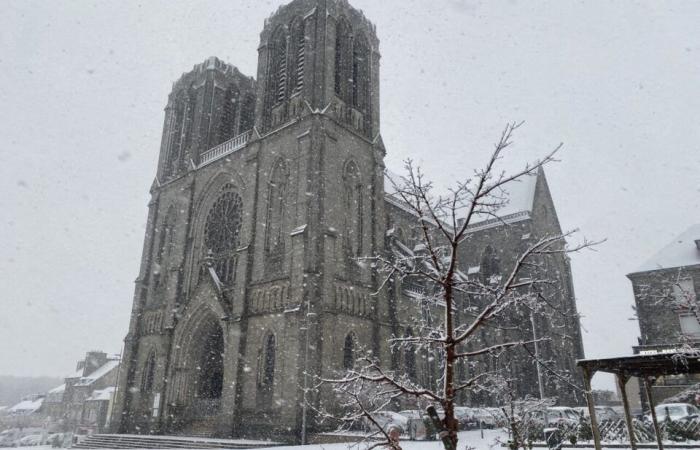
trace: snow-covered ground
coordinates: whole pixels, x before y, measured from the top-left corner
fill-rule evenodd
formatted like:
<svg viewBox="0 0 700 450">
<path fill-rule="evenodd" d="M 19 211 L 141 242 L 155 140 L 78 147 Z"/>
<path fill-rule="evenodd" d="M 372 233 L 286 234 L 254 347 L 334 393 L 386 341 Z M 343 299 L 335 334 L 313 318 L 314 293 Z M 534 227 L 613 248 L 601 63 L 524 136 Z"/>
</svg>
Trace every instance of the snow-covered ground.
<svg viewBox="0 0 700 450">
<path fill-rule="evenodd" d="M 458 446 L 459 450 L 463 450 L 470 448 L 477 450 L 488 450 L 500 448 L 499 438 L 504 443 L 508 436 L 501 430 L 484 430 L 482 439 L 480 431 L 475 430 L 473 431 L 465 431 L 459 433 L 459 442 Z M 300 446 L 282 446 L 270 447 L 264 450 L 365 450 L 375 442 L 367 443 L 347 443 L 323 444 Z M 442 442 L 437 441 L 413 441 L 401 440 L 401 446 L 403 450 L 443 450 Z M 15 447 L 15 450 L 50 450 L 51 446 L 44 446 L 22 447 Z"/>
<path fill-rule="evenodd" d="M 508 436 L 501 430 L 484 430 L 482 439 L 480 430 L 474 430 L 472 431 L 463 431 L 458 434 L 458 449 L 463 450 L 470 448 L 477 450 L 488 450 L 500 448 L 500 442 L 505 442 Z M 272 447 L 266 450 L 365 450 L 376 442 L 370 442 L 368 443 L 349 443 L 323 444 L 300 446 Z M 400 444 L 403 450 L 443 450 L 444 448 L 440 441 L 415 441 L 401 440 Z"/>
</svg>

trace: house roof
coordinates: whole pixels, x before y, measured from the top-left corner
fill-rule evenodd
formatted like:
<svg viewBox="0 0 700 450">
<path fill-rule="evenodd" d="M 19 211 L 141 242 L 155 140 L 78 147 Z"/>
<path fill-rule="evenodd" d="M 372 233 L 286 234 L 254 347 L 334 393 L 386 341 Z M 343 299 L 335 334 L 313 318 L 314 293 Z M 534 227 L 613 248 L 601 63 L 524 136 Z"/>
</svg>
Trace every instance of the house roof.
<svg viewBox="0 0 700 450">
<path fill-rule="evenodd" d="M 119 365 L 119 360 L 110 360 L 87 376 L 82 377 L 75 385 L 78 386 L 87 386 L 92 384 L 106 375 Z"/>
<path fill-rule="evenodd" d="M 30 414 L 36 412 L 41 406 L 44 400 L 44 397 L 36 399 L 28 399 L 24 400 L 9 408 L 9 414 Z"/>
<path fill-rule="evenodd" d="M 677 237 L 652 257 L 639 267 L 632 273 L 644 272 L 662 269 L 676 268 L 694 265 L 700 265 L 700 252 L 695 241 L 700 239 L 700 223 L 692 226 Z"/>
<path fill-rule="evenodd" d="M 62 393 L 65 391 L 66 385 L 65 383 L 48 391 L 48 394 L 55 394 Z"/>
<path fill-rule="evenodd" d="M 111 386 L 104 389 L 99 390 L 95 390 L 87 400 L 90 401 L 98 401 L 111 400 L 112 396 L 115 391 L 115 386 Z"/>
<path fill-rule="evenodd" d="M 519 218 L 519 220 L 529 218 L 529 214 L 533 211 L 536 187 L 539 174 L 533 174 L 531 175 L 526 175 L 516 180 L 511 181 L 505 184 L 493 194 L 496 198 L 500 198 L 506 201 L 504 205 L 493 212 L 498 218 L 506 222 L 513 222 L 507 219 Z M 490 221 L 495 219 L 492 215 L 481 214 L 476 216 L 472 219 L 471 226 L 481 226 Z M 500 223 L 499 219 L 494 222 Z"/>
<path fill-rule="evenodd" d="M 498 217 L 487 214 L 478 214 L 473 217 L 469 228 L 488 228 L 506 223 L 511 223 L 530 218 L 533 211 L 537 182 L 539 177 L 544 175 L 544 171 L 540 168 L 537 173 L 526 175 L 505 184 L 493 193 L 494 199 L 501 199 L 507 202 L 493 213 Z M 401 176 L 387 169 L 385 173 L 385 199 L 394 205 L 415 216 L 415 213 L 402 203 L 390 179 L 400 184 L 403 182 Z"/>
</svg>

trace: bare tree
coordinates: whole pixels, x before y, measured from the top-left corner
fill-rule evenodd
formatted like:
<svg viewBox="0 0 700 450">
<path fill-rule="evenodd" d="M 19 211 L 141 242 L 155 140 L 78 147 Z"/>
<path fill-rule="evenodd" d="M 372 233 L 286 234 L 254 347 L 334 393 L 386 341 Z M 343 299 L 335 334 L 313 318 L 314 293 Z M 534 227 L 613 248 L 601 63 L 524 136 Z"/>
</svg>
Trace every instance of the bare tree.
<svg viewBox="0 0 700 450">
<path fill-rule="evenodd" d="M 542 259 L 578 251 L 594 244 L 585 240 L 577 245 L 569 246 L 565 241 L 573 232 L 539 237 L 519 255 L 510 271 L 497 279 L 486 280 L 465 275 L 460 269 L 459 250 L 470 238 L 470 225 L 485 218 L 500 220 L 499 211 L 508 201 L 506 185 L 536 174 L 541 167 L 553 161 L 561 144 L 543 158 L 511 174 L 497 170 L 497 165 L 511 145 L 513 134 L 521 125 L 513 123 L 506 126 L 484 167 L 467 180 L 459 181 L 445 194 L 436 194 L 434 186 L 410 160 L 405 162 L 405 176 L 390 178 L 394 197 L 414 216 L 421 243 L 412 250 L 407 249 L 402 255 L 378 255 L 368 259 L 383 278 L 382 288 L 393 279 L 411 280 L 421 286 L 422 304 L 427 306 L 413 335 L 395 336 L 390 343 L 395 347 L 437 356 L 438 374 L 434 378 L 419 380 L 408 371 L 393 371 L 373 354 L 357 360 L 354 367 L 341 377 L 323 379 L 321 383 L 330 384 L 345 400 L 342 406 L 349 412 L 342 414 L 325 411 L 321 414 L 348 422 L 364 417 L 376 426 L 385 439 L 383 445 L 393 445 L 379 423 L 373 418 L 377 412 L 398 399 L 412 399 L 434 404 L 443 410 L 441 438 L 447 450 L 456 450 L 458 425 L 455 415 L 455 400 L 463 391 L 479 389 L 494 373 L 478 365 L 479 358 L 496 355 L 521 347 L 532 346 L 547 340 L 547 336 L 509 339 L 488 343 L 479 340 L 482 329 L 495 326 L 515 310 L 537 311 L 553 307 L 542 293 L 544 287 L 557 283 L 542 273 Z M 376 386 L 369 399 L 360 392 L 371 385 Z M 479 299 L 468 304 L 463 298 Z M 457 370 L 460 365 L 470 370 Z"/>
</svg>

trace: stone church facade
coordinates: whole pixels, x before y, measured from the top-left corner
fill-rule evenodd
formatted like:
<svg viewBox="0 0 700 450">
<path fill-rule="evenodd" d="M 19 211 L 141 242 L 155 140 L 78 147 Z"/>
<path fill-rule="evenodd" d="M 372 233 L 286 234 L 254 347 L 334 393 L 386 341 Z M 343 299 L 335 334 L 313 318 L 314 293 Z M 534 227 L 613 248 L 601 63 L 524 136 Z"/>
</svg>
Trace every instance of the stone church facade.
<svg viewBox="0 0 700 450">
<path fill-rule="evenodd" d="M 261 36 L 257 78 L 246 77 L 234 67 L 211 57 L 175 82 L 167 104 L 156 180 L 152 184 L 146 233 L 112 422 L 118 432 L 200 434 L 215 436 L 253 435 L 262 432 L 297 437 L 302 424 L 304 374 L 320 374 L 342 369 L 357 348 L 367 348 L 396 368 L 409 363 L 385 344 L 392 336 L 405 334 L 410 317 L 420 311 L 408 300 L 410 289 L 397 283 L 375 295 L 381 282 L 368 266 L 356 263 L 356 258 L 393 250 L 401 239 L 410 247 L 411 217 L 384 191 L 384 146 L 380 135 L 378 38 L 373 24 L 344 0 L 293 0 L 266 20 Z M 547 233 L 559 227 L 543 174 L 538 175 L 530 209 L 509 224 L 482 224 L 483 239 L 473 239 L 473 254 L 484 255 L 482 243 L 491 245 L 490 264 L 502 260 L 505 270 L 509 255 L 520 249 L 525 234 Z M 582 355 L 578 322 L 565 323 L 567 337 L 549 350 L 557 365 L 572 370 L 574 358 Z M 572 288 L 556 300 L 576 311 Z M 427 379 L 435 369 L 420 361 L 411 363 Z M 563 259 L 560 273 L 570 288 L 569 262 Z M 550 222 L 539 224 L 537 208 L 542 205 Z M 537 392 L 537 381 L 523 385 L 524 392 Z M 519 238 L 511 249 L 507 236 Z M 533 381 L 533 367 L 524 367 Z"/>
</svg>

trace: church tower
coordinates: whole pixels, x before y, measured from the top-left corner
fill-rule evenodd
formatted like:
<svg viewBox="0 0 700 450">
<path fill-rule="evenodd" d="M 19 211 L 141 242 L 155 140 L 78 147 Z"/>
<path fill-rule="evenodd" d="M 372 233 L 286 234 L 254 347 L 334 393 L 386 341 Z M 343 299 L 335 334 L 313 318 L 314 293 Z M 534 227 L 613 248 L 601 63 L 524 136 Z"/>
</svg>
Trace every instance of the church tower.
<svg viewBox="0 0 700 450">
<path fill-rule="evenodd" d="M 235 67 L 211 57 L 175 82 L 167 106 L 156 179 L 152 185 L 146 236 L 112 422 L 118 432 L 188 434 L 228 437 L 271 431 L 290 441 L 298 437 L 304 422 L 314 427 L 313 417 L 304 418 L 304 387 L 314 383 L 314 375 L 329 375 L 351 365 L 358 348 L 371 349 L 384 359 L 389 351 L 377 344 L 390 336 L 384 325 L 390 321 L 381 295 L 371 295 L 380 287 L 362 257 L 378 254 L 384 247 L 383 146 L 379 131 L 379 44 L 373 24 L 344 0 L 293 0 L 267 19 L 261 32 L 257 80 L 242 75 Z"/>
</svg>

